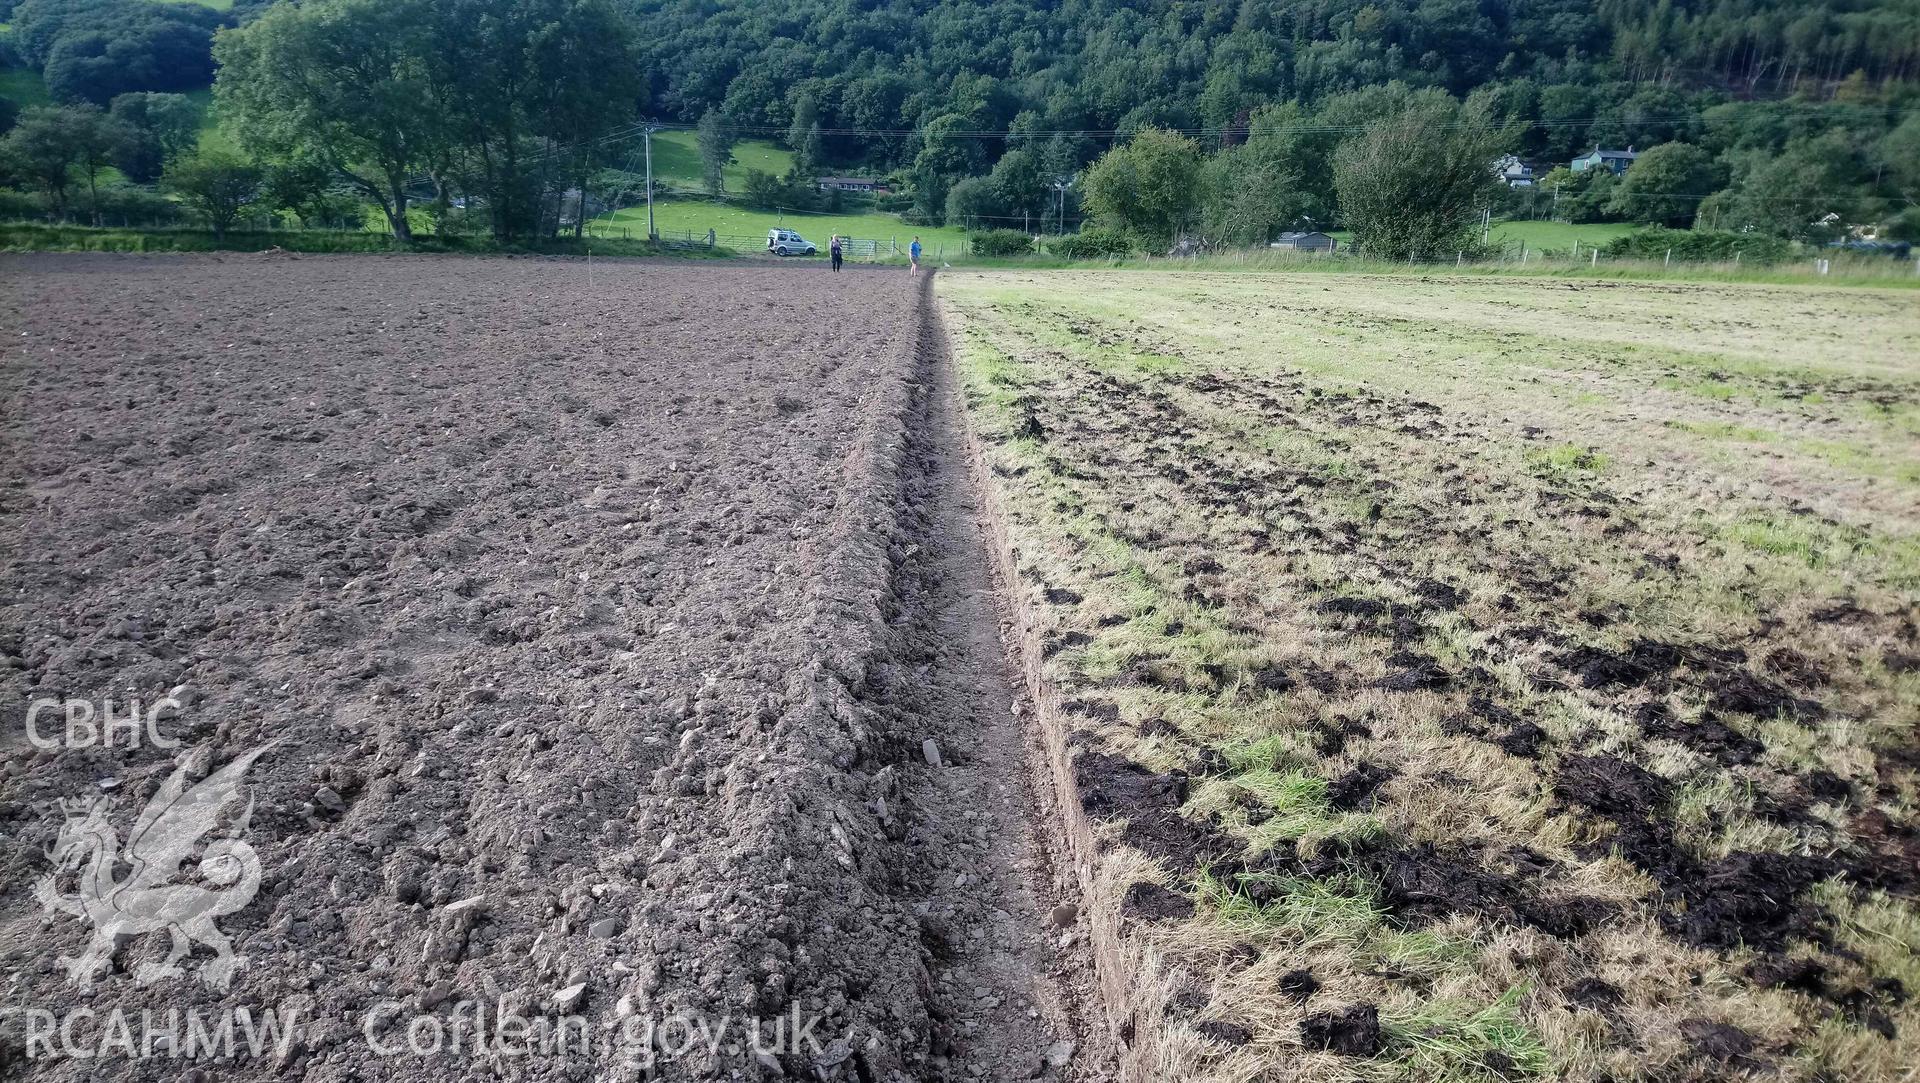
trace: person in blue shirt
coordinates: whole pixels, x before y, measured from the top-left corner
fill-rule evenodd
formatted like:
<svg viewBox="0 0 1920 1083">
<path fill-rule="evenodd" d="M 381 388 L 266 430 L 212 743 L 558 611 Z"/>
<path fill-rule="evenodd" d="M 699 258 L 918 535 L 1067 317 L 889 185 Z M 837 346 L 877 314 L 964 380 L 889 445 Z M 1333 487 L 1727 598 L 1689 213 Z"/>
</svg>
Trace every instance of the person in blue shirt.
<svg viewBox="0 0 1920 1083">
<path fill-rule="evenodd" d="M 910 263 L 910 276 L 914 276 L 918 273 L 922 248 L 919 238 L 915 235 L 909 247 Z"/>
</svg>

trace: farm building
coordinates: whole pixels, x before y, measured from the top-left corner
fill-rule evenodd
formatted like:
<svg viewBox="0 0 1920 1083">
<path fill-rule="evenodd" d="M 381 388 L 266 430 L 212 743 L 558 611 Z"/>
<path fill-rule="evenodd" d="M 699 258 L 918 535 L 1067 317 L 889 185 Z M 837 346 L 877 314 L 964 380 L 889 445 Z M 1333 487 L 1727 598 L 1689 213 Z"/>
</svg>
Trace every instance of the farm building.
<svg viewBox="0 0 1920 1083">
<path fill-rule="evenodd" d="M 1509 188 L 1534 187 L 1536 179 L 1534 167 L 1516 156 L 1506 155 L 1496 162 L 1494 168 L 1496 177 Z"/>
<path fill-rule="evenodd" d="M 823 191 L 841 191 L 881 195 L 890 194 L 890 187 L 886 182 L 872 178 L 838 177 L 827 176 L 817 178 L 818 188 Z"/>
<path fill-rule="evenodd" d="M 1578 173 L 1593 168 L 1605 168 L 1617 175 L 1624 173 L 1638 156 L 1631 146 L 1624 150 L 1608 150 L 1596 146 L 1594 150 L 1583 156 L 1572 160 L 1570 167 L 1572 171 Z"/>
<path fill-rule="evenodd" d="M 1310 231 L 1291 231 L 1282 233 L 1270 244 L 1270 248 L 1300 251 L 1333 252 L 1337 246 L 1337 240 L 1326 233 Z"/>
</svg>

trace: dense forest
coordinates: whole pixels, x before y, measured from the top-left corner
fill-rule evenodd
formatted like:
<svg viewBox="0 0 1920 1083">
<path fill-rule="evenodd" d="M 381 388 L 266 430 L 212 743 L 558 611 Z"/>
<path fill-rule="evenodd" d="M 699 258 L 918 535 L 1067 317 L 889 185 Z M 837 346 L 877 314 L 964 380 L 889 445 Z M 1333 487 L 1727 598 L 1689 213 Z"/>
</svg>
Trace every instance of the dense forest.
<svg viewBox="0 0 1920 1083">
<path fill-rule="evenodd" d="M 643 118 L 694 127 L 722 159 L 726 142 L 749 137 L 782 141 L 799 159 L 791 178 L 754 177 L 749 199 L 804 206 L 814 170 L 859 171 L 893 180 L 893 208 L 920 219 L 1058 229 L 1099 208 L 1087 202 L 1094 165 L 1148 130 L 1180 138 L 1154 145 L 1191 156 L 1195 205 L 1175 216 L 1224 240 L 1253 242 L 1270 229 L 1342 222 L 1336 153 L 1355 136 L 1405 115 L 1423 115 L 1438 133 L 1474 127 L 1474 150 L 1528 159 L 1543 182 L 1523 191 L 1475 192 L 1505 214 L 1730 228 L 1795 236 L 1862 226 L 1905 237 L 1920 233 L 1920 0 L 1067 0 L 1054 4 L 991 0 L 460 0 L 444 4 L 399 4 L 425 21 L 415 57 L 368 54 L 364 63 L 412 63 L 420 77 L 395 84 L 470 118 L 488 114 L 483 93 L 539 95 L 536 87 L 474 85 L 460 47 L 531 52 L 573 22 L 623 21 L 625 32 L 594 77 L 619 93 L 573 92 L 600 112 L 592 118 L 535 111 L 495 121 L 482 154 L 473 139 L 444 132 L 409 135 L 410 154 L 386 166 L 434 189 L 438 205 L 537 204 L 594 187 L 586 176 L 624 163 L 630 148 L 601 149 L 619 125 Z M 0 0 L 0 60 L 40 69 L 55 101 L 112 112 L 122 97 L 206 87 L 270 8 L 244 0 L 228 11 L 149 0 Z M 232 126 L 264 171 L 297 148 L 267 114 L 299 105 L 259 87 L 272 63 L 219 75 Z M 305 147 L 303 164 L 405 209 L 393 178 L 371 186 L 340 156 Z M 1596 145 L 1649 151 L 1627 176 L 1553 169 Z M 552 159 L 565 144 L 565 169 L 503 187 L 494 160 Z M 477 44 L 461 21 L 523 28 L 527 40 Z M 367 33 L 412 37 L 364 3 Z M 300 8 L 330 9 L 344 0 L 307 0 Z M 131 116 L 168 111 L 151 99 Z"/>
<path fill-rule="evenodd" d="M 1227 128 L 1260 104 L 1293 100 L 1311 105 L 1333 94 L 1394 81 L 1465 95 L 1485 85 L 1513 82 L 1570 89 L 1541 104 L 1543 118 L 1562 120 L 1616 108 L 1629 93 L 1592 91 L 1613 84 L 1648 84 L 1738 98 L 1825 95 L 1831 85 L 1852 75 L 1867 83 L 1920 79 L 1920 0 L 1599 0 L 1067 0 L 1056 5 L 1006 0 L 899 0 L 880 4 L 838 0 L 634 0 L 656 111 L 689 122 L 716 105 L 737 123 L 783 129 L 809 100 L 826 129 L 899 129 L 928 124 L 951 105 L 984 101 L 983 125 L 1000 131 L 1019 124 L 1045 129 Z"/>
</svg>

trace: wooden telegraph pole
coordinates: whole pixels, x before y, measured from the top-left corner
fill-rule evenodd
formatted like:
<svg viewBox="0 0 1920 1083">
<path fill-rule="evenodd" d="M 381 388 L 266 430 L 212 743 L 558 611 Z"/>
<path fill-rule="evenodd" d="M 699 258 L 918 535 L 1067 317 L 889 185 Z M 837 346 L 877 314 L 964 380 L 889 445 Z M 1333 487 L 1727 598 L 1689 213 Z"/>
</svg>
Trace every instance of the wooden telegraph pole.
<svg viewBox="0 0 1920 1083">
<path fill-rule="evenodd" d="M 654 198 L 651 165 L 651 136 L 658 128 L 650 123 L 644 130 L 643 140 L 645 150 L 648 226 L 648 237 L 650 241 L 657 240 L 654 215 Z"/>
</svg>

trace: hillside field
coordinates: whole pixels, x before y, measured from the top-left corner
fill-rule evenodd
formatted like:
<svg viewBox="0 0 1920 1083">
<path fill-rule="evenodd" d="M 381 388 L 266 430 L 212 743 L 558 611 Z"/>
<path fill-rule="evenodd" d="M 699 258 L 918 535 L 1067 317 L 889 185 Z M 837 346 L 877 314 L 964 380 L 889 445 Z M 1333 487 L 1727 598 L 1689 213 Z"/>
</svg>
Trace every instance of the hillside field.
<svg viewBox="0 0 1920 1083">
<path fill-rule="evenodd" d="M 1920 314 L 1904 292 L 1448 277 L 1066 272 L 945 273 L 937 283 L 1032 630 L 1027 660 L 1058 706 L 1046 716 L 1106 853 L 1092 886 L 1094 912 L 1113 915 L 1124 1002 L 1160 1078 L 1191 1080 L 1904 1080 L 1920 1060 L 1920 842 L 1915 744 L 1920 696 Z"/>
<path fill-rule="evenodd" d="M 676 187 L 698 190 L 704 189 L 704 177 L 695 132 L 682 130 L 656 132 L 652 140 L 653 169 L 656 179 Z M 732 159 L 723 171 L 724 182 L 730 192 L 743 190 L 747 171 L 757 170 L 778 176 L 784 175 L 792 166 L 792 152 L 766 140 L 742 140 L 733 146 Z M 645 162 L 641 143 L 635 139 L 631 143 L 629 160 L 618 163 L 623 169 L 630 165 L 635 172 L 643 171 Z"/>
<path fill-rule="evenodd" d="M 50 100 L 44 81 L 38 71 L 25 67 L 0 67 L 0 98 L 5 98 L 19 107 L 50 104 Z"/>
</svg>

